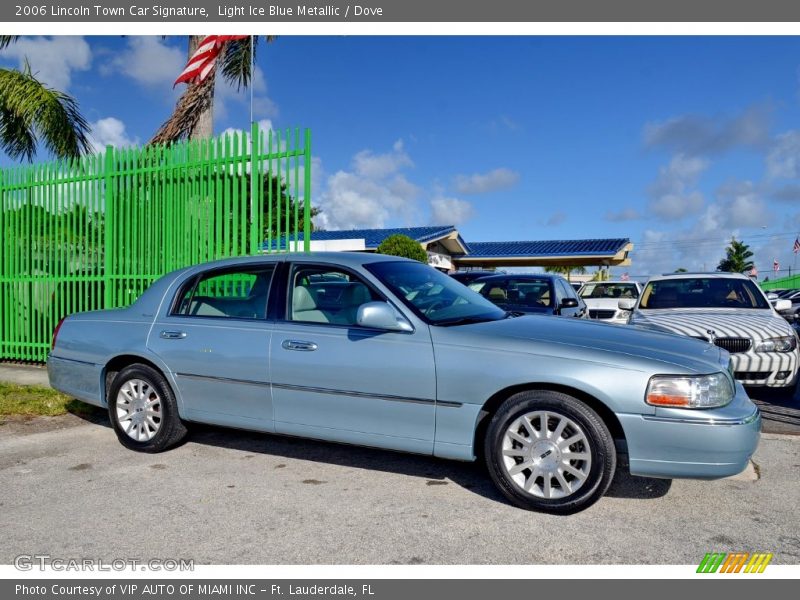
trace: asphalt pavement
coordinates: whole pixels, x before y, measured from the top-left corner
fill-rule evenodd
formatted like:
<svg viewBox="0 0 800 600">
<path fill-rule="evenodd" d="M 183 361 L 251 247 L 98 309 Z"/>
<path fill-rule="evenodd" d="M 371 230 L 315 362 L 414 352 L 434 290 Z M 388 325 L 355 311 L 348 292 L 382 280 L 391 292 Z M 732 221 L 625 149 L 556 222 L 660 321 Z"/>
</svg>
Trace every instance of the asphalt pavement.
<svg viewBox="0 0 800 600">
<path fill-rule="evenodd" d="M 376 450 L 209 427 L 198 427 L 186 444 L 160 455 L 137 454 L 120 446 L 102 413 L 92 422 L 69 416 L 0 425 L 0 563 L 9 564 L 17 554 L 48 554 L 53 557 L 156 558 L 193 558 L 197 564 L 519 564 L 600 563 L 697 564 L 707 551 L 773 551 L 775 564 L 798 564 L 800 555 L 800 437 L 765 434 L 754 458 L 754 468 L 740 477 L 716 481 L 660 480 L 632 477 L 619 470 L 607 496 L 585 512 L 564 517 L 527 512 L 511 506 L 496 492 L 482 466 Z"/>
</svg>

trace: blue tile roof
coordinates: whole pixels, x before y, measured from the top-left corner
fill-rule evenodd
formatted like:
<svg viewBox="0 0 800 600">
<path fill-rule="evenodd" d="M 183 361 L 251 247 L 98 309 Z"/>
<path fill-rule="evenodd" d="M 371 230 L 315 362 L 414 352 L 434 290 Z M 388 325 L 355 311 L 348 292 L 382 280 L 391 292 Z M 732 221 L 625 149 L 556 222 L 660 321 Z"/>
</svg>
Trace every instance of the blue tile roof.
<svg viewBox="0 0 800 600">
<path fill-rule="evenodd" d="M 583 255 L 613 255 L 620 251 L 631 241 L 627 238 L 606 239 L 566 240 L 532 241 L 486 242 L 473 242 L 469 244 L 470 251 L 468 256 L 485 258 L 494 257 L 578 256 Z"/>
<path fill-rule="evenodd" d="M 375 249 L 388 237 L 395 234 L 403 234 L 421 243 L 444 237 L 455 231 L 455 227 L 451 225 L 445 226 L 436 226 L 378 229 L 361 229 L 330 231 L 316 231 L 311 234 L 312 241 L 323 241 L 353 239 L 364 239 L 366 249 Z"/>
</svg>

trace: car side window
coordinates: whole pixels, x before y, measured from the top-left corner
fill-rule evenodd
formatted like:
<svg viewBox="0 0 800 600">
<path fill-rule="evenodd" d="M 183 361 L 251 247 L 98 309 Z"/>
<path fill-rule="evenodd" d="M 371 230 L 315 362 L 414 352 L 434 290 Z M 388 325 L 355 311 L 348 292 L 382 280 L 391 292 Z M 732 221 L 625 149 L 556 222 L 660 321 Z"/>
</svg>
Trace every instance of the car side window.
<svg viewBox="0 0 800 600">
<path fill-rule="evenodd" d="M 274 267 L 259 267 L 254 269 L 243 269 L 219 271 L 212 271 L 203 275 L 193 283 L 183 288 L 173 310 L 173 315 L 192 317 L 231 318 L 261 320 L 265 319 L 268 295 Z"/>
<path fill-rule="evenodd" d="M 293 265 L 289 283 L 288 320 L 298 322 L 329 324 L 344 326 L 356 326 L 358 309 L 363 304 L 373 301 L 382 300 L 363 280 L 353 274 L 330 267 L 302 265 Z"/>
</svg>

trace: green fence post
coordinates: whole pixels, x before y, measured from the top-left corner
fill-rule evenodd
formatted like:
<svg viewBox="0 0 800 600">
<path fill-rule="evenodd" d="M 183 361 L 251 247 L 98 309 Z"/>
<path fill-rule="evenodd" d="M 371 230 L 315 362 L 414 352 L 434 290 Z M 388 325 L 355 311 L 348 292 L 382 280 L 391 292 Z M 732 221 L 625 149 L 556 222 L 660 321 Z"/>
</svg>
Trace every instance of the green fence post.
<svg viewBox="0 0 800 600">
<path fill-rule="evenodd" d="M 310 129 L 306 129 L 305 134 L 304 161 L 304 190 L 303 194 L 304 212 L 304 252 L 310 252 L 311 230 L 311 138 L 311 134 Z"/>
<path fill-rule="evenodd" d="M 114 236 L 113 231 L 113 207 L 114 199 L 112 170 L 113 172 L 114 164 L 113 146 L 107 144 L 105 155 L 104 178 L 104 225 L 103 229 L 104 241 L 104 265 L 103 270 L 104 292 L 104 304 L 103 308 L 111 308 L 113 299 L 112 284 L 113 286 L 112 271 L 113 266 L 112 256 L 113 240 Z"/>
<path fill-rule="evenodd" d="M 257 208 L 256 195 L 257 181 L 258 177 L 257 172 L 257 163 L 259 154 L 258 149 L 258 138 L 259 128 L 257 123 L 254 120 L 251 124 L 250 143 L 250 243 L 250 254 L 257 254 L 258 236 L 258 229 L 257 225 L 258 219 L 256 213 Z"/>
</svg>

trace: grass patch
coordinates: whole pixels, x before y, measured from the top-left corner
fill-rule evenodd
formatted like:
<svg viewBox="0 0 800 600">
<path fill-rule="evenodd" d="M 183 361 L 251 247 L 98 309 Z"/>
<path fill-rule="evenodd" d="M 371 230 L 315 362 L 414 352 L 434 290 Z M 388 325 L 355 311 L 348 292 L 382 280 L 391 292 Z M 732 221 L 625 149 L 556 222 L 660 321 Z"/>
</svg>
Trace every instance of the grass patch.
<svg viewBox="0 0 800 600">
<path fill-rule="evenodd" d="M 23 416 L 55 416 L 64 414 L 68 412 L 80 415 L 89 415 L 98 409 L 54 390 L 38 386 L 20 385 L 0 382 L 0 417 L 16 415 Z"/>
</svg>

